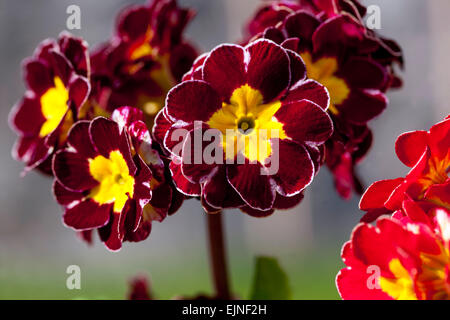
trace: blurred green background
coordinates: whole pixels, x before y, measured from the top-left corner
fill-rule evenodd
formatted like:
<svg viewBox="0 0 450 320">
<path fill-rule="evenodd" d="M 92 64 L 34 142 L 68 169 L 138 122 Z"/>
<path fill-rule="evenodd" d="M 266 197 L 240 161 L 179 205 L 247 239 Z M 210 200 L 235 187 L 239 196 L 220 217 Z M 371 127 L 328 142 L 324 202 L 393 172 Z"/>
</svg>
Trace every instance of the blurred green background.
<svg viewBox="0 0 450 320">
<path fill-rule="evenodd" d="M 128 279 L 140 273 L 151 277 L 154 294 L 157 298 L 168 299 L 178 295 L 192 295 L 212 292 L 206 243 L 205 216 L 196 200 L 187 201 L 180 211 L 162 223 L 155 223 L 149 239 L 137 244 L 126 243 L 120 253 L 109 253 L 96 238 L 93 248 L 89 248 L 61 223 L 61 211 L 51 195 L 51 180 L 34 172 L 20 179 L 22 164 L 13 161 L 9 152 L 15 140 L 15 135 L 8 127 L 7 120 L 11 107 L 22 96 L 24 89 L 20 64 L 23 59 L 31 54 L 38 43 L 48 37 L 56 37 L 65 27 L 67 5 L 74 4 L 80 5 L 82 28 L 72 33 L 85 38 L 92 47 L 105 40 L 112 32 L 116 13 L 125 5 L 143 1 L 119 0 L 102 1 L 70 0 L 0 0 L 0 68 L 1 72 L 0 93 L 0 141 L 2 148 L 0 159 L 0 299 L 96 299 L 101 298 L 122 299 L 126 297 Z M 237 211 L 225 211 L 226 234 L 233 290 L 242 298 L 249 297 L 255 255 L 275 256 L 289 276 L 295 299 L 339 299 L 334 282 L 335 275 L 342 266 L 339 250 L 362 215 L 358 210 L 358 196 L 346 202 L 336 195 L 330 174 L 324 167 L 306 193 L 305 199 L 298 208 L 262 219 L 251 218 Z M 372 123 L 375 140 L 374 145 L 366 160 L 359 167 L 359 172 L 366 184 L 382 179 L 401 176 L 407 171 L 395 157 L 394 140 L 400 133 L 411 130 L 428 128 L 447 114 L 450 95 L 448 80 L 450 45 L 446 40 L 450 31 L 446 14 L 450 9 L 450 2 L 446 0 L 370 0 L 363 3 L 381 6 L 382 35 L 396 39 L 403 47 L 406 58 L 403 89 L 389 94 L 390 104 L 387 110 Z M 238 41 L 241 37 L 243 24 L 253 13 L 261 0 L 180 0 L 181 5 L 192 6 L 198 13 L 196 19 L 188 26 L 187 35 L 203 50 L 209 50 L 219 43 Z M 81 269 L 81 290 L 67 290 L 66 285 L 68 265 L 78 265 Z"/>
</svg>

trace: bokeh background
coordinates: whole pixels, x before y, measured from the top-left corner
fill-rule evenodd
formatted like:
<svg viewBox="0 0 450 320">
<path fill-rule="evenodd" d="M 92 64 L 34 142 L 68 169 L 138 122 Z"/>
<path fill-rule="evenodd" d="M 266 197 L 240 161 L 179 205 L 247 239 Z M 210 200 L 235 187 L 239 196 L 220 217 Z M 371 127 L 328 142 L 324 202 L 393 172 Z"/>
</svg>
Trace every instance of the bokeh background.
<svg viewBox="0 0 450 320">
<path fill-rule="evenodd" d="M 149 239 L 137 244 L 126 243 L 119 253 L 109 253 L 97 239 L 94 247 L 88 247 L 61 223 L 61 211 L 51 195 L 51 180 L 36 173 L 30 173 L 24 178 L 19 177 L 23 166 L 12 159 L 10 152 L 16 137 L 8 126 L 7 119 L 11 108 L 24 92 L 21 61 L 32 53 L 38 42 L 48 37 L 56 37 L 66 26 L 66 7 L 72 3 L 81 7 L 81 29 L 71 32 L 86 39 L 91 47 L 105 40 L 112 32 L 116 14 L 125 5 L 144 1 L 109 0 L 105 1 L 71 0 L 0 0 L 0 144 L 0 299 L 46 299 L 103 298 L 122 299 L 126 296 L 128 279 L 139 273 L 150 275 L 156 297 L 166 299 L 178 294 L 191 295 L 200 292 L 208 293 L 212 291 L 209 270 L 204 213 L 196 200 L 187 201 L 179 212 L 162 223 L 155 223 Z M 268 255 L 277 257 L 289 276 L 295 299 L 339 299 L 334 282 L 335 275 L 343 265 L 339 257 L 341 245 L 348 240 L 351 230 L 362 215 L 358 210 L 358 196 L 346 202 L 336 195 L 329 172 L 324 167 L 307 192 L 305 201 L 293 210 L 277 213 L 268 218 L 256 219 L 232 210 L 225 213 L 226 233 L 233 289 L 242 298 L 248 297 L 253 273 L 255 255 Z M 372 123 L 375 138 L 373 147 L 366 160 L 359 167 L 360 174 L 367 185 L 376 180 L 404 175 L 407 169 L 397 160 L 394 151 L 394 140 L 400 133 L 416 129 L 426 129 L 449 113 L 450 90 L 449 63 L 450 49 L 448 15 L 450 8 L 449 0 L 364 0 L 365 5 L 375 4 L 381 7 L 381 34 L 396 39 L 404 49 L 406 68 L 402 74 L 405 88 L 388 94 L 390 101 L 388 109 Z M 198 17 L 188 26 L 187 35 L 203 50 L 209 50 L 219 43 L 237 41 L 241 38 L 243 24 L 252 15 L 261 0 L 179 0 L 181 5 L 194 7 Z M 66 268 L 73 263 L 81 268 L 81 290 L 67 290 L 66 285 Z"/>
</svg>

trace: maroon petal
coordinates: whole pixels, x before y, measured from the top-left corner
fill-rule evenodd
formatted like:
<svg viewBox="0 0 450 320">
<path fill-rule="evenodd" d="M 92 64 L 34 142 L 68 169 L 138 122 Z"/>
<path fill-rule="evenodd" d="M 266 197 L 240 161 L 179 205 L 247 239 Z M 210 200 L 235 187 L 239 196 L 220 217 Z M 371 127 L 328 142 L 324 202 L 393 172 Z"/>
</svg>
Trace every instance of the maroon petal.
<svg viewBox="0 0 450 320">
<path fill-rule="evenodd" d="M 25 79 L 28 86 L 37 96 L 40 96 L 51 87 L 53 87 L 53 80 L 51 76 L 51 72 L 47 65 L 46 65 L 40 61 L 34 60 L 30 60 L 25 63 Z"/>
<path fill-rule="evenodd" d="M 81 192 L 77 192 L 71 191 L 67 189 L 61 184 L 56 180 L 55 179 L 53 186 L 53 192 L 56 199 L 59 204 L 63 206 L 67 206 L 76 201 L 80 201 L 83 197 L 83 195 Z"/>
<path fill-rule="evenodd" d="M 194 130 L 190 131 L 184 142 L 182 156 L 181 170 L 183 175 L 190 181 L 194 183 L 201 183 L 204 179 L 208 177 L 217 165 L 215 161 L 211 163 L 206 163 L 204 156 L 204 148 L 216 142 L 220 153 L 220 159 L 223 159 L 223 152 L 219 141 L 213 142 L 209 142 L 203 141 L 204 133 L 207 128 L 195 128 Z"/>
<path fill-rule="evenodd" d="M 226 177 L 226 173 L 225 166 L 220 166 L 215 174 L 208 179 L 202 186 L 202 198 L 206 201 L 208 205 L 214 208 L 218 209 L 234 207 L 234 208 L 243 206 L 244 202 L 239 195 L 229 183 Z"/>
<path fill-rule="evenodd" d="M 295 84 L 299 81 L 305 79 L 307 74 L 306 69 L 306 67 L 300 55 L 290 50 L 286 50 L 289 56 L 290 62 L 291 81 L 291 85 Z"/>
<path fill-rule="evenodd" d="M 73 71 L 71 64 L 68 60 L 63 54 L 58 51 L 54 50 L 50 51 L 52 65 L 52 69 L 55 75 L 59 77 L 65 85 L 66 87 L 69 83 L 70 78 Z"/>
<path fill-rule="evenodd" d="M 311 39 L 313 34 L 317 28 L 320 24 L 320 20 L 311 14 L 304 12 L 298 12 L 289 16 L 286 20 L 284 26 L 285 24 L 285 29 L 288 37 L 295 37 L 301 39 L 302 42 L 305 39 Z"/>
<path fill-rule="evenodd" d="M 91 199 L 88 199 L 73 206 L 74 207 L 67 208 L 63 216 L 63 220 L 64 224 L 76 230 L 82 230 L 98 228 L 103 226 L 108 223 L 110 217 L 110 213 L 112 208 L 112 204 L 108 204 L 100 205 Z"/>
<path fill-rule="evenodd" d="M 118 34 L 124 41 L 128 41 L 144 37 L 149 28 L 149 24 L 151 21 L 151 12 L 149 8 L 144 6 L 137 6 L 124 10 L 119 16 L 117 26 Z"/>
<path fill-rule="evenodd" d="M 201 193 L 200 184 L 193 183 L 188 180 L 184 176 L 181 171 L 181 165 L 177 165 L 173 162 L 171 162 L 170 165 L 170 171 L 174 182 L 178 191 L 185 195 L 190 196 L 200 196 Z"/>
<path fill-rule="evenodd" d="M 278 193 L 277 192 L 276 198 L 274 204 L 274 208 L 283 210 L 284 209 L 290 209 L 296 206 L 303 200 L 304 196 L 305 195 L 301 192 L 293 196 L 287 197 L 283 196 Z"/>
<path fill-rule="evenodd" d="M 55 155 L 53 161 L 53 171 L 57 180 L 68 189 L 75 191 L 83 191 L 91 189 L 99 184 L 89 173 L 89 164 L 88 159 L 75 152 L 60 150 Z"/>
<path fill-rule="evenodd" d="M 262 175 L 262 167 L 259 163 L 255 164 L 248 164 L 235 164 L 227 166 L 227 177 L 229 182 L 245 202 L 254 209 L 266 211 L 272 208 L 275 198 L 275 191 L 271 183 L 269 175 Z"/>
<path fill-rule="evenodd" d="M 245 206 L 240 208 L 242 212 L 243 212 L 253 217 L 260 218 L 269 216 L 273 214 L 275 210 L 274 209 L 264 210 L 266 211 L 254 209 L 253 208 L 249 206 Z"/>
<path fill-rule="evenodd" d="M 290 63 L 288 54 L 282 47 L 269 40 L 263 39 L 251 43 L 251 44 L 246 47 L 250 57 L 247 69 L 247 81 L 250 86 L 255 89 L 260 90 L 264 98 L 264 101 L 271 101 L 283 94 L 290 84 Z"/>
<path fill-rule="evenodd" d="M 42 114 L 41 110 L 41 106 L 39 100 L 35 98 L 30 95 L 26 95 L 21 102 L 15 106 L 11 119 L 11 123 L 17 132 L 26 135 L 37 135 L 41 127 L 45 120 Z"/>
<path fill-rule="evenodd" d="M 88 43 L 81 38 L 75 37 L 69 33 L 64 31 L 60 35 L 58 39 L 58 43 L 61 51 L 68 59 L 71 63 L 77 73 L 85 77 L 89 77 L 90 66 L 89 65 Z"/>
<path fill-rule="evenodd" d="M 309 154 L 306 149 L 302 146 L 293 142 L 281 140 L 279 143 L 279 167 L 277 172 L 273 177 L 274 180 L 279 188 L 278 191 L 285 196 L 292 196 L 301 192 L 304 188 L 310 184 L 314 176 L 314 165 Z"/>
<path fill-rule="evenodd" d="M 384 87 L 388 79 L 387 74 L 384 68 L 380 65 L 374 61 L 367 58 L 356 57 L 352 57 L 344 64 L 339 72 L 350 86 L 356 88 L 367 88 L 380 89 Z"/>
<path fill-rule="evenodd" d="M 199 121 L 206 121 L 218 110 L 222 107 L 222 104 L 220 98 L 211 86 L 206 82 L 198 80 L 193 80 L 189 81 L 186 81 L 171 89 L 168 95 L 166 105 L 167 115 L 175 121 L 177 120 L 181 120 L 188 123 L 198 120 Z"/>
<path fill-rule="evenodd" d="M 246 83 L 245 51 L 242 47 L 235 45 L 222 45 L 215 48 L 206 59 L 203 68 L 203 77 L 223 99 L 228 101 L 234 90 L 240 87 Z"/>
<path fill-rule="evenodd" d="M 109 158 L 111 151 L 115 151 L 119 150 L 124 159 L 127 163 L 131 175 L 134 175 L 137 169 L 131 157 L 129 142 L 125 130 L 120 134 L 118 124 L 115 122 L 102 117 L 98 117 L 91 122 L 89 130 L 91 141 L 95 149 L 102 155 L 107 158 Z"/>
<path fill-rule="evenodd" d="M 385 95 L 381 92 L 377 90 L 363 90 L 353 89 L 348 97 L 342 104 L 337 107 L 342 117 L 353 123 L 358 124 L 364 124 L 368 121 L 379 115 L 386 107 L 388 101 Z"/>
<path fill-rule="evenodd" d="M 300 82 L 294 85 L 289 91 L 287 96 L 283 99 L 284 103 L 301 100 L 305 99 L 315 103 L 325 110 L 328 108 L 330 100 L 329 94 L 326 88 L 315 80 L 310 79 Z"/>
<path fill-rule="evenodd" d="M 154 123 L 155 123 L 152 129 L 152 135 L 155 141 L 156 141 L 161 145 L 163 145 L 164 138 L 167 132 L 172 125 L 172 122 L 168 120 L 164 113 L 165 108 L 164 110 L 163 108 L 157 115 L 155 118 Z"/>
<path fill-rule="evenodd" d="M 292 102 L 288 104 L 283 104 L 281 108 L 275 113 L 275 117 L 281 122 L 283 123 L 283 129 L 290 138 L 300 143 L 307 142 L 315 142 L 317 143 L 326 141 L 332 134 L 333 130 L 333 124 L 331 119 L 325 111 L 317 105 L 307 100 L 302 100 L 297 102 Z"/>
<path fill-rule="evenodd" d="M 110 251 L 117 251 L 121 249 L 124 236 L 124 214 L 112 213 L 110 219 L 109 223 L 105 226 L 99 229 L 99 235 L 101 240 Z"/>
<path fill-rule="evenodd" d="M 77 110 L 79 110 L 87 99 L 90 91 L 90 86 L 89 81 L 85 78 L 81 76 L 74 76 L 71 80 L 69 86 L 69 98 L 74 105 Z"/>
<path fill-rule="evenodd" d="M 121 128 L 125 126 L 130 126 L 133 122 L 138 121 L 143 121 L 145 120 L 143 111 L 133 107 L 125 106 L 119 108 L 115 110 L 114 111 L 111 117 L 111 119 L 118 123 Z"/>
<path fill-rule="evenodd" d="M 69 145 L 73 147 L 78 153 L 86 158 L 94 158 L 97 154 L 91 142 L 89 133 L 90 121 L 84 121 L 79 121 L 73 125 L 69 132 L 67 140 Z"/>
</svg>

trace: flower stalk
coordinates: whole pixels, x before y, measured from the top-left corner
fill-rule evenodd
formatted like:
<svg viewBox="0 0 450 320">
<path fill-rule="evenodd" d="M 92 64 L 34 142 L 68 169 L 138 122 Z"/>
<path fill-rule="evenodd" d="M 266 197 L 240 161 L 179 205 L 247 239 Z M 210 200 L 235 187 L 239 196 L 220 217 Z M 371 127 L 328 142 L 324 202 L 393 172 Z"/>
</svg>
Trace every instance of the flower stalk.
<svg viewBox="0 0 450 320">
<path fill-rule="evenodd" d="M 207 224 L 209 245 L 210 257 L 210 261 L 215 292 L 215 297 L 218 299 L 227 300 L 231 298 L 228 276 L 228 268 L 226 254 L 224 233 L 223 230 L 222 213 L 221 212 L 214 214 L 206 214 L 207 218 Z"/>
</svg>

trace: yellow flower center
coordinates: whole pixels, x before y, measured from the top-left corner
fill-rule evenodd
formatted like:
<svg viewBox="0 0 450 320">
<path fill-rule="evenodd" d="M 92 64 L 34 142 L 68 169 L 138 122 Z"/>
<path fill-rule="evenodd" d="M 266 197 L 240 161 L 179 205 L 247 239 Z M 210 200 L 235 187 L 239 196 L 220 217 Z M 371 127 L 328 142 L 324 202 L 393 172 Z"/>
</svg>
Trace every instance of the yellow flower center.
<svg viewBox="0 0 450 320">
<path fill-rule="evenodd" d="M 330 104 L 329 109 L 332 114 L 338 114 L 340 110 L 335 106 L 341 104 L 349 97 L 350 90 L 345 81 L 335 75 L 338 69 L 338 64 L 336 58 L 330 57 L 321 58 L 315 61 L 313 61 L 311 54 L 305 51 L 301 55 L 306 67 L 308 78 L 318 81 L 328 89 L 330 96 Z"/>
<path fill-rule="evenodd" d="M 394 274 L 394 278 L 380 277 L 380 284 L 381 290 L 390 295 L 393 299 L 400 300 L 417 300 L 416 294 L 415 294 L 413 281 L 409 273 L 402 265 L 399 259 L 395 258 L 390 261 L 389 266 L 390 271 Z"/>
<path fill-rule="evenodd" d="M 272 150 L 270 139 L 277 137 L 281 139 L 286 139 L 287 137 L 283 129 L 283 124 L 277 121 L 274 115 L 281 106 L 281 102 L 277 101 L 264 104 L 262 94 L 257 90 L 252 88 L 246 84 L 234 90 L 229 104 L 224 102 L 221 108 L 212 115 L 208 122 L 210 127 L 219 130 L 222 134 L 222 145 L 226 154 L 226 158 L 231 160 L 240 152 L 251 161 L 258 161 L 263 164 L 265 160 L 271 155 Z"/>
<path fill-rule="evenodd" d="M 89 171 L 93 178 L 101 184 L 91 190 L 89 197 L 93 199 L 101 205 L 109 203 L 114 203 L 114 212 L 120 213 L 129 197 L 132 198 L 134 191 L 134 178 L 130 176 L 128 166 L 122 155 L 119 151 L 112 151 L 107 159 L 106 157 L 100 155 L 89 161 Z"/>
<path fill-rule="evenodd" d="M 41 107 L 41 111 L 45 119 L 44 123 L 41 127 L 39 134 L 40 137 L 45 137 L 56 129 L 62 120 L 68 109 L 68 105 L 69 95 L 68 91 L 59 77 L 54 77 L 54 87 L 49 88 L 40 98 Z"/>
</svg>

